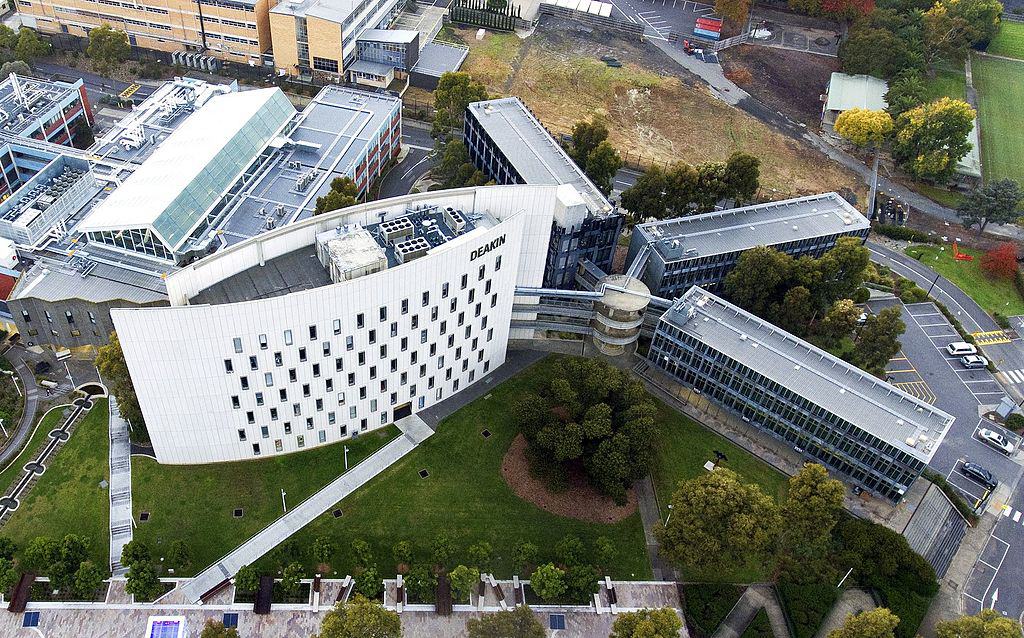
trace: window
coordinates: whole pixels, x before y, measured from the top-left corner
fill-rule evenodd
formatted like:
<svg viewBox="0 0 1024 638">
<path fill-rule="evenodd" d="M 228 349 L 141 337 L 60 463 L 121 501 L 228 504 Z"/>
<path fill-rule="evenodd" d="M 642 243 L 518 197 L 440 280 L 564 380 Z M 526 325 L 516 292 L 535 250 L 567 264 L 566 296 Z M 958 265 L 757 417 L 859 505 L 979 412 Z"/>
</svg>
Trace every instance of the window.
<svg viewBox="0 0 1024 638">
<path fill-rule="evenodd" d="M 387 319 L 387 308 L 385 307 L 380 307 L 379 310 L 379 321 L 384 323 Z"/>
<path fill-rule="evenodd" d="M 304 397 L 308 397 L 311 395 L 310 386 L 309 384 L 303 384 L 302 387 L 302 392 Z"/>
<path fill-rule="evenodd" d="M 248 378 L 247 376 L 243 376 L 241 377 L 240 378 L 241 386 L 242 390 L 248 390 L 249 388 L 249 383 Z"/>
<path fill-rule="evenodd" d="M 283 451 L 283 447 L 282 440 L 278 439 L 276 440 L 275 441 L 275 451 L 277 452 L 281 452 Z"/>
<path fill-rule="evenodd" d="M 265 373 L 265 384 L 268 388 L 273 386 L 273 374 L 269 372 Z"/>
<path fill-rule="evenodd" d="M 261 426 L 261 438 L 265 439 L 269 438 L 269 428 L 266 426 Z"/>
<path fill-rule="evenodd" d="M 311 325 L 308 329 L 309 335 L 309 339 L 312 340 L 316 340 L 317 338 L 317 328 L 315 325 Z"/>
<path fill-rule="evenodd" d="M 329 357 L 331 352 L 330 342 L 326 340 L 323 344 L 323 349 L 322 347 L 324 357 Z"/>
<path fill-rule="evenodd" d="M 333 379 L 329 378 L 325 381 L 325 391 L 328 392 L 332 392 L 334 388 Z"/>
<path fill-rule="evenodd" d="M 297 381 L 297 374 L 296 369 L 292 368 L 288 370 L 289 374 L 289 382 L 293 382 Z"/>
<path fill-rule="evenodd" d="M 238 432 L 237 433 L 240 441 L 244 442 L 245 440 L 246 442 L 246 433 L 244 429 L 240 429 L 236 431 Z"/>
<path fill-rule="evenodd" d="M 95 325 L 97 323 L 96 318 L 93 312 L 89 311 L 87 312 L 89 319 L 90 323 Z"/>
<path fill-rule="evenodd" d="M 495 271 L 499 271 L 501 268 L 502 261 L 502 257 L 503 256 L 499 255 L 496 257 L 495 264 Z"/>
<path fill-rule="evenodd" d="M 464 290 L 467 288 L 468 284 L 468 275 L 464 274 L 461 276 L 460 285 L 460 290 Z"/>
<path fill-rule="evenodd" d="M 442 284 L 442 298 L 447 298 L 449 294 L 449 283 L 446 282 Z"/>
<path fill-rule="evenodd" d="M 314 429 L 313 418 L 311 417 L 307 417 L 306 422 L 306 426 L 307 430 L 312 430 Z"/>
<path fill-rule="evenodd" d="M 284 425 L 284 433 L 289 436 L 292 432 L 292 427 L 290 422 L 286 422 Z"/>
<path fill-rule="evenodd" d="M 232 408 L 236 409 L 240 408 L 240 400 L 238 395 L 232 395 L 231 398 Z"/>
<path fill-rule="evenodd" d="M 333 322 L 333 332 L 336 336 L 337 335 L 341 333 L 341 323 L 340 319 L 334 319 Z"/>
<path fill-rule="evenodd" d="M 429 305 L 429 291 L 427 291 L 422 293 L 422 306 L 425 307 Z"/>
<path fill-rule="evenodd" d="M 485 277 L 486 270 L 484 265 L 481 265 L 478 270 L 478 281 L 482 281 Z"/>
<path fill-rule="evenodd" d="M 267 335 L 262 334 L 258 337 L 260 348 L 264 350 L 268 348 L 268 344 Z"/>
<path fill-rule="evenodd" d="M 401 302 L 401 314 L 404 315 L 408 313 L 409 307 L 408 299 L 403 299 Z"/>
<path fill-rule="evenodd" d="M 23 320 L 27 323 L 31 323 L 31 318 L 29 313 L 27 311 L 23 310 L 22 311 L 22 316 Z"/>
<path fill-rule="evenodd" d="M 376 330 L 371 328 L 368 332 L 368 340 L 370 344 L 374 344 L 376 341 Z"/>
<path fill-rule="evenodd" d="M 312 65 L 315 70 L 333 73 L 339 73 L 339 64 L 337 60 L 323 58 L 316 56 L 312 56 Z"/>
<path fill-rule="evenodd" d="M 260 455 L 260 447 L 259 443 L 253 443 L 252 446 L 253 454 L 256 456 Z"/>
<path fill-rule="evenodd" d="M 227 374 L 233 373 L 233 362 L 229 359 L 225 359 L 224 362 L 225 370 Z"/>
<path fill-rule="evenodd" d="M 356 326 L 359 330 L 363 328 L 365 324 L 364 316 L 362 313 L 358 313 L 356 319 Z"/>
<path fill-rule="evenodd" d="M 321 444 L 326 442 L 326 431 L 322 430 L 321 429 L 318 433 L 318 440 Z M 332 418 L 331 423 L 333 423 L 333 419 Z M 333 412 L 332 415 L 333 417 Z"/>
<path fill-rule="evenodd" d="M 357 354 L 357 361 L 359 366 L 361 366 L 365 365 L 365 352 L 360 352 L 358 353 Z"/>
<path fill-rule="evenodd" d="M 418 315 L 414 315 L 411 320 L 411 328 L 414 329 L 418 328 L 419 320 Z"/>
<path fill-rule="evenodd" d="M 352 336 L 347 336 L 346 339 L 346 351 L 350 351 L 354 349 L 354 341 Z"/>
<path fill-rule="evenodd" d="M 264 396 L 262 392 L 256 392 L 255 394 L 256 404 L 257 406 L 261 406 L 264 405 Z"/>
<path fill-rule="evenodd" d="M 259 366 L 258 365 L 258 361 L 256 356 L 250 356 L 249 359 L 250 370 L 257 370 Z"/>
<path fill-rule="evenodd" d="M 398 334 L 398 323 L 396 322 L 392 322 L 390 328 L 390 336 L 395 338 Z"/>
<path fill-rule="evenodd" d="M 307 355 L 306 348 L 304 347 L 300 347 L 299 350 L 299 356 L 300 362 L 305 362 L 307 359 Z"/>
<path fill-rule="evenodd" d="M 343 366 L 343 360 L 340 356 L 335 359 L 335 367 L 336 371 L 341 371 L 344 369 Z"/>
<path fill-rule="evenodd" d="M 69 311 L 65 311 L 65 316 L 67 321 L 69 325 L 73 325 L 75 323 L 74 320 L 73 314 Z"/>
<path fill-rule="evenodd" d="M 315 401 L 315 405 L 316 411 L 323 411 L 324 407 L 323 400 L 322 398 L 317 398 Z"/>
<path fill-rule="evenodd" d="M 236 353 L 242 353 L 242 343 L 241 338 L 233 338 L 233 346 Z"/>
<path fill-rule="evenodd" d="M 315 378 L 320 376 L 320 365 L 319 363 L 315 363 L 312 367 L 312 371 Z"/>
<path fill-rule="evenodd" d="M 247 421 L 250 425 L 255 423 L 255 415 L 253 411 L 247 411 L 246 414 Z"/>
<path fill-rule="evenodd" d="M 279 417 L 278 414 L 278 410 L 276 407 L 272 407 L 271 409 L 270 407 L 270 416 L 272 421 L 277 421 Z"/>
<path fill-rule="evenodd" d="M 274 358 L 275 366 L 279 367 L 283 365 L 283 357 L 281 352 L 275 352 L 274 354 Z"/>
<path fill-rule="evenodd" d="M 285 345 L 293 345 L 293 339 L 291 330 L 284 330 L 284 339 Z"/>
</svg>

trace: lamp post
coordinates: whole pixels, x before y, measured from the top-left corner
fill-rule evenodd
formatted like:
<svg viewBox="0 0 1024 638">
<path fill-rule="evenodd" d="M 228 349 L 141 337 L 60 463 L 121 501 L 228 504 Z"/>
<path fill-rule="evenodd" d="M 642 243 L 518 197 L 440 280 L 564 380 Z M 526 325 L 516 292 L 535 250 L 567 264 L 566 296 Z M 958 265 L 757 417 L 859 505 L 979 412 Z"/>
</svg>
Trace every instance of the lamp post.
<svg viewBox="0 0 1024 638">
<path fill-rule="evenodd" d="M 348 455 L 349 449 L 346 445 L 343 449 L 344 451 L 344 462 L 345 470 L 347 471 L 349 467 L 347 455 Z"/>
<path fill-rule="evenodd" d="M 286 493 L 284 489 L 282 488 L 281 490 L 282 506 L 285 513 L 287 513 L 287 509 L 285 497 L 286 497 Z"/>
<path fill-rule="evenodd" d="M 672 504 L 668 504 L 669 513 L 666 518 L 665 523 L 666 528 L 667 526 L 672 514 L 673 505 Z"/>
</svg>

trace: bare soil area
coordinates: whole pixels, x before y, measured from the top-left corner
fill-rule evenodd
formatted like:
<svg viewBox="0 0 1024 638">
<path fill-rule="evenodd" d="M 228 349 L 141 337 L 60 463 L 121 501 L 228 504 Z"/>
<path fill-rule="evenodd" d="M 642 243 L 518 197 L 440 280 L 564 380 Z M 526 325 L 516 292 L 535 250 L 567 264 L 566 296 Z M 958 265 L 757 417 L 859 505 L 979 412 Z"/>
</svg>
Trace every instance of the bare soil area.
<svg viewBox="0 0 1024 638">
<path fill-rule="evenodd" d="M 795 120 L 814 128 L 819 125 L 822 108 L 820 96 L 825 92 L 831 73 L 839 70 L 838 60 L 827 56 L 755 45 L 744 44 L 724 50 L 720 56 L 726 76 L 756 98 Z"/>
<path fill-rule="evenodd" d="M 599 523 L 614 523 L 624 519 L 633 514 L 637 508 L 636 496 L 631 488 L 627 493 L 627 503 L 622 506 L 616 505 L 613 500 L 601 494 L 589 484 L 585 476 L 581 472 L 572 473 L 569 478 L 569 489 L 560 493 L 551 493 L 543 482 L 531 477 L 527 453 L 527 442 L 521 433 L 512 442 L 502 461 L 501 472 L 505 481 L 518 497 L 550 513 L 580 520 Z"/>
</svg>

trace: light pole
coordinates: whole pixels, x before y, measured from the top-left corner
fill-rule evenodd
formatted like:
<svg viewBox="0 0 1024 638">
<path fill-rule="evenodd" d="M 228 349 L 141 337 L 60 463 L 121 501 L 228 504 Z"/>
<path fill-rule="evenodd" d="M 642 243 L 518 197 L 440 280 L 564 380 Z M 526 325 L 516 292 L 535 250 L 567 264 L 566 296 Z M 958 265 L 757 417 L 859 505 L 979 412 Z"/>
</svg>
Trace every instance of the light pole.
<svg viewBox="0 0 1024 638">
<path fill-rule="evenodd" d="M 347 456 L 350 449 L 346 446 L 344 446 L 344 460 L 345 470 L 347 471 L 349 466 L 348 464 L 348 460 Z"/>
<path fill-rule="evenodd" d="M 1 429 L 5 438 L 9 436 L 3 424 L 4 419 L 0 417 L 0 431 Z"/>
<path fill-rule="evenodd" d="M 666 518 L 665 523 L 666 528 L 667 526 L 672 514 L 673 505 L 672 504 L 668 504 L 669 513 Z"/>
<path fill-rule="evenodd" d="M 286 493 L 284 489 L 282 488 L 281 490 L 282 506 L 285 513 L 287 513 L 287 509 L 285 497 L 286 497 Z"/>
</svg>

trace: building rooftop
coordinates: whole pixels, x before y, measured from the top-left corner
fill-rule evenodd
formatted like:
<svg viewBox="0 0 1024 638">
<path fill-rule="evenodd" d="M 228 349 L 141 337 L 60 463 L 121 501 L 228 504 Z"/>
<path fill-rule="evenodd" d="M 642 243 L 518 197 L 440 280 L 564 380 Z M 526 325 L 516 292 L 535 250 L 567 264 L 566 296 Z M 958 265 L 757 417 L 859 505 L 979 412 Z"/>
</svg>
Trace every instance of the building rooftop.
<svg viewBox="0 0 1024 638">
<path fill-rule="evenodd" d="M 675 302 L 662 319 L 767 378 L 797 392 L 802 396 L 898 449 L 928 463 L 955 418 L 941 410 L 900 390 L 722 299 L 697 287 L 693 287 Z"/>
<path fill-rule="evenodd" d="M 0 81 L 0 127 L 5 132 L 19 135 L 32 126 L 43 116 L 71 94 L 77 92 L 82 84 L 81 79 L 74 84 L 31 77 L 18 76 L 13 73 Z"/>
<path fill-rule="evenodd" d="M 844 111 L 855 108 L 874 110 L 882 110 L 887 108 L 887 103 L 884 97 L 888 90 L 888 85 L 884 80 L 867 75 L 851 75 L 833 71 L 828 88 L 828 95 L 825 109 L 831 111 Z"/>
<path fill-rule="evenodd" d="M 363 41 L 409 44 L 416 40 L 420 33 L 415 30 L 391 29 L 365 29 L 358 35 L 358 40 Z"/>
<path fill-rule="evenodd" d="M 525 182 L 530 184 L 549 185 L 571 184 L 576 187 L 585 200 L 590 211 L 595 214 L 611 212 L 611 206 L 598 189 L 552 137 L 518 97 L 505 98 L 471 103 L 468 108 L 492 140 L 501 150 Z"/>
<path fill-rule="evenodd" d="M 469 52 L 468 47 L 454 44 L 435 41 L 430 41 L 421 47 L 417 61 L 412 71 L 426 75 L 439 77 L 446 72 L 453 72 L 460 69 Z"/>
<path fill-rule="evenodd" d="M 664 261 L 673 261 L 742 251 L 758 245 L 768 246 L 822 236 L 869 229 L 870 223 L 864 216 L 836 193 L 832 192 L 684 217 L 638 225 L 638 229 Z"/>
<path fill-rule="evenodd" d="M 303 17 L 310 16 L 319 18 L 340 24 L 344 24 L 347 19 L 368 5 L 366 0 L 286 0 L 279 3 L 271 9 L 271 13 L 275 13 Z"/>
</svg>

